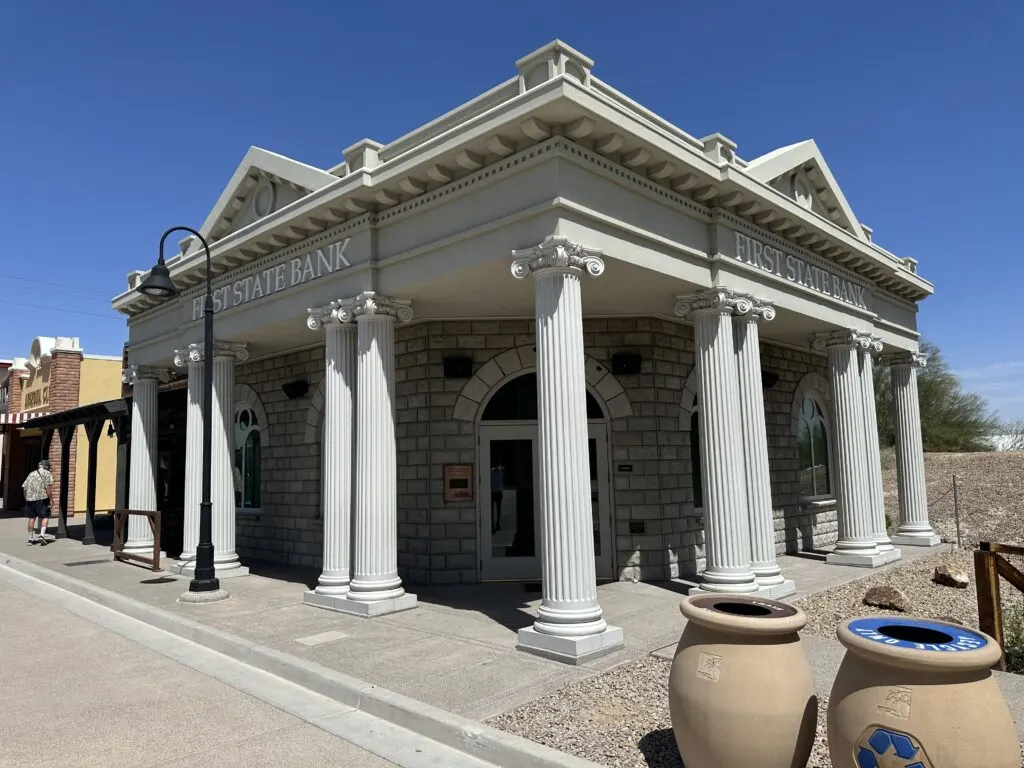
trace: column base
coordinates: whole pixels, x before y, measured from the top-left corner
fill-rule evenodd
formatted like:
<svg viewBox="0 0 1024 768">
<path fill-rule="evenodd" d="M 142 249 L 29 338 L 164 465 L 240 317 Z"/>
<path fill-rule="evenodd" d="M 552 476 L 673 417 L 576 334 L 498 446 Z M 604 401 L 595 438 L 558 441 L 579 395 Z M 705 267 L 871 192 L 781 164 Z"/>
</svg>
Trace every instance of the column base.
<svg viewBox="0 0 1024 768">
<path fill-rule="evenodd" d="M 733 595 L 777 599 L 794 594 L 796 590 L 795 583 L 787 579 L 778 584 L 768 585 L 762 585 L 754 584 L 751 591 L 739 592 L 733 590 L 723 591 L 717 588 L 721 585 L 707 583 L 695 580 L 678 578 L 672 579 L 673 583 L 683 586 L 687 595 L 715 594 L 720 595 L 724 598 Z"/>
<path fill-rule="evenodd" d="M 871 568 L 879 567 L 891 561 L 887 558 L 885 553 L 870 554 L 842 553 L 833 552 L 826 555 L 826 563 L 829 564 Z"/>
<path fill-rule="evenodd" d="M 397 598 L 374 601 L 359 601 L 350 599 L 348 595 L 326 595 L 318 593 L 313 590 L 309 590 L 303 593 L 303 603 L 325 609 L 363 617 L 372 617 L 395 613 L 416 608 L 418 600 L 416 594 L 406 593 Z"/>
<path fill-rule="evenodd" d="M 896 534 L 890 537 L 891 542 L 900 546 L 923 547 L 934 547 L 941 544 L 941 537 L 937 534 L 932 533 L 922 536 L 916 535 Z"/>
<path fill-rule="evenodd" d="M 886 559 L 886 563 L 894 562 L 900 560 L 902 557 L 901 549 L 890 546 L 886 549 L 882 549 L 880 546 L 880 552 Z"/>
<path fill-rule="evenodd" d="M 248 567 L 243 566 L 236 562 L 228 564 L 215 564 L 215 577 L 219 579 L 247 576 L 250 572 Z M 183 563 L 177 563 L 175 572 L 184 577 L 193 578 L 196 565 L 194 560 Z"/>
<path fill-rule="evenodd" d="M 567 637 L 541 633 L 532 626 L 519 629 L 517 649 L 552 660 L 574 665 L 584 664 L 592 660 L 611 653 L 624 647 L 624 635 L 621 628 L 609 626 L 603 631 L 593 635 L 578 637 Z"/>
</svg>

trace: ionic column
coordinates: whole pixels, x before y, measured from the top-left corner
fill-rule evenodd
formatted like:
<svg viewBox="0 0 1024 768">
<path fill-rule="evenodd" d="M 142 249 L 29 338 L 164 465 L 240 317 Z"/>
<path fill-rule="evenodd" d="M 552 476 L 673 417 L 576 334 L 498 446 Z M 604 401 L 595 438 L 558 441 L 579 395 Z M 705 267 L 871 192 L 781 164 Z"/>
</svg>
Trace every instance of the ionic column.
<svg viewBox="0 0 1024 768">
<path fill-rule="evenodd" d="M 705 518 L 706 566 L 698 592 L 751 593 L 760 589 L 751 566 L 751 550 L 743 437 L 741 433 L 740 396 L 732 316 L 750 313 L 752 306 L 750 299 L 727 289 L 715 287 L 700 292 L 693 296 L 680 298 L 674 311 L 680 317 L 692 317 L 695 329 L 701 452 Z"/>
<path fill-rule="evenodd" d="M 541 511 L 542 575 L 542 599 L 535 624 L 518 632 L 519 649 L 574 663 L 608 653 L 624 644 L 622 629 L 608 626 L 597 598 L 589 464 L 589 441 L 587 425 L 585 360 L 582 327 L 581 276 L 584 271 L 597 278 L 605 269 L 599 252 L 571 242 L 563 236 L 549 236 L 540 246 L 513 252 L 512 275 L 518 279 L 534 276 L 537 361 L 539 478 Z"/>
<path fill-rule="evenodd" d="M 896 446 L 896 459 L 900 513 L 900 522 L 897 532 L 892 538 L 893 543 L 903 546 L 936 546 L 942 540 L 929 523 L 917 379 L 917 370 L 926 366 L 926 357 L 922 354 L 908 353 L 891 358 L 887 361 L 890 366 Z"/>
<path fill-rule="evenodd" d="M 317 586 L 304 594 L 304 603 L 332 609 L 344 608 L 344 603 L 338 603 L 349 593 L 351 576 L 352 483 L 354 428 L 354 399 L 356 372 L 356 324 L 339 321 L 336 304 L 309 310 L 307 325 L 311 330 L 326 329 L 325 403 L 322 434 L 323 466 L 322 490 L 323 540 L 323 563 Z"/>
<path fill-rule="evenodd" d="M 874 567 L 886 563 L 886 558 L 879 550 L 873 534 L 872 503 L 866 474 L 868 461 L 865 443 L 863 396 L 860 381 L 859 349 L 866 337 L 855 331 L 838 331 L 817 334 L 813 347 L 827 352 L 828 368 L 834 408 L 834 467 L 838 523 L 838 539 L 834 551 L 825 558 L 830 563 Z"/>
<path fill-rule="evenodd" d="M 340 322 L 357 324 L 356 428 L 356 462 L 353 573 L 348 594 L 337 602 L 336 610 L 372 616 L 416 607 L 416 596 L 405 592 L 397 568 L 397 452 L 394 409 L 394 335 L 396 323 L 411 321 L 412 312 L 409 302 L 388 297 L 372 292 L 363 292 L 353 299 L 338 302 L 335 311 Z"/>
<path fill-rule="evenodd" d="M 780 598 L 796 592 L 795 582 L 784 577 L 776 560 L 773 505 L 772 498 L 759 344 L 759 322 L 770 322 L 775 316 L 775 308 L 766 303 L 752 299 L 751 311 L 733 317 L 737 360 L 741 431 L 742 435 L 746 486 L 746 499 L 750 536 L 751 569 L 762 592 L 773 598 Z"/>
<path fill-rule="evenodd" d="M 872 534 L 880 550 L 889 562 L 900 559 L 901 555 L 900 551 L 893 547 L 887 532 L 885 513 L 885 501 L 882 478 L 873 371 L 873 362 L 872 355 L 882 351 L 882 343 L 878 336 L 867 336 L 866 344 L 862 343 L 859 350 L 860 381 L 862 397 L 864 436 L 867 460 L 866 476 L 871 504 Z"/>
<path fill-rule="evenodd" d="M 214 549 L 214 561 L 216 577 L 221 578 L 248 574 L 248 568 L 243 567 L 236 552 L 236 509 L 233 474 L 234 460 L 234 367 L 236 363 L 244 362 L 249 358 L 245 344 L 222 342 L 214 342 L 211 451 L 211 474 L 212 538 Z"/>
<path fill-rule="evenodd" d="M 183 549 L 179 559 L 179 570 L 196 559 L 196 551 L 199 540 L 200 505 L 202 498 L 203 431 L 203 379 L 202 344 L 193 344 L 188 347 L 175 351 L 174 360 L 175 367 L 187 367 L 188 377 L 186 425 L 185 479 L 183 521 Z"/>
<path fill-rule="evenodd" d="M 161 380 L 166 381 L 168 377 L 164 369 L 131 365 L 122 373 L 122 380 L 133 388 L 129 481 L 129 509 L 152 511 L 157 510 L 157 495 L 158 385 Z M 140 555 L 153 556 L 154 537 L 147 518 L 133 515 L 128 518 L 128 528 L 125 551 Z"/>
</svg>

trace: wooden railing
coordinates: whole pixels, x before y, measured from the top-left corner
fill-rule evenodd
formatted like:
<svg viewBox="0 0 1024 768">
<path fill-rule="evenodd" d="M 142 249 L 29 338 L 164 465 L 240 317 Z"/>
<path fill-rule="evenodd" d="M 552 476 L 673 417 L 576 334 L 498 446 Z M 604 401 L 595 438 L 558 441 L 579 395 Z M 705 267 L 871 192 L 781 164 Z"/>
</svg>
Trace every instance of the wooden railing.
<svg viewBox="0 0 1024 768">
<path fill-rule="evenodd" d="M 153 572 L 160 571 L 161 526 L 161 512 L 124 509 L 106 510 L 112 513 L 114 518 L 114 535 L 111 549 L 115 560 L 126 561 L 135 561 L 149 566 Z M 152 558 L 124 551 L 124 539 L 126 528 L 125 521 L 132 515 L 146 517 L 152 530 L 154 541 Z"/>
<path fill-rule="evenodd" d="M 986 542 L 979 542 L 979 548 L 974 553 L 974 564 L 978 598 L 979 628 L 994 638 L 1005 651 L 1002 608 L 999 577 L 1005 578 L 1016 590 L 1024 593 L 1024 574 L 1001 555 L 1024 556 L 1024 547 Z M 1005 670 L 1005 652 L 999 663 L 998 668 Z"/>
</svg>

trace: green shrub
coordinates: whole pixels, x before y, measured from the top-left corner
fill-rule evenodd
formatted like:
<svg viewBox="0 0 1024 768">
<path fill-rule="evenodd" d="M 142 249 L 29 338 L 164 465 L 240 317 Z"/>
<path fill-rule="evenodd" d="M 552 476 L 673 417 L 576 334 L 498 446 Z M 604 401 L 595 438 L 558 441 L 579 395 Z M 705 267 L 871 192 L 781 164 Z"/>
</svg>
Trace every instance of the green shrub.
<svg viewBox="0 0 1024 768">
<path fill-rule="evenodd" d="M 1024 674 L 1024 606 L 1015 605 L 1008 607 L 1004 607 L 1003 618 L 1004 650 L 1006 669 L 1009 673 Z"/>
</svg>

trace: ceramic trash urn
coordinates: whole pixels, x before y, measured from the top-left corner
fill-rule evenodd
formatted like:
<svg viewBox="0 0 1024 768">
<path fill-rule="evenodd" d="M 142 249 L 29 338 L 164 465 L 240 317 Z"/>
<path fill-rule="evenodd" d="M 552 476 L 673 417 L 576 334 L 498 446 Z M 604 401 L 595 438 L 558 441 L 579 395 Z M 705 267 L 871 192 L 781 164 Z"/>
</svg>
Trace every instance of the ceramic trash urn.
<svg viewBox="0 0 1024 768">
<path fill-rule="evenodd" d="M 974 768 L 1020 768 L 1020 748 L 1014 722 L 990 669 L 1000 660 L 1001 650 L 995 640 L 983 633 L 953 623 L 891 616 L 854 617 L 838 626 L 838 638 L 847 649 L 830 694 L 827 717 L 828 745 L 834 768 Z"/>
<path fill-rule="evenodd" d="M 669 709 L 677 747 L 687 768 L 726 768 L 755 765 L 759 768 L 805 768 L 813 745 L 817 721 L 818 706 L 812 674 L 797 632 L 806 624 L 806 616 L 799 608 L 774 600 L 728 594 L 705 594 L 688 596 L 679 607 L 688 620 L 676 649 L 669 680 Z"/>
</svg>

